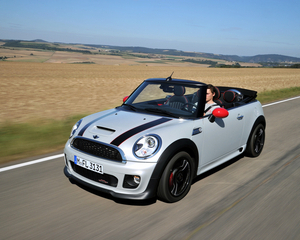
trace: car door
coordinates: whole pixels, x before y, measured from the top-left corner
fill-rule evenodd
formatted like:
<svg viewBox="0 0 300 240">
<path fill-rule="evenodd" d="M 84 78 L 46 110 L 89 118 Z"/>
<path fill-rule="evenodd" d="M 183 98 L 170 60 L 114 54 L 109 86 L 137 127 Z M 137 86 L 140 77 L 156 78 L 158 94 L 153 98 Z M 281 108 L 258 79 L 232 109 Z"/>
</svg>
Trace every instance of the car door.
<svg viewBox="0 0 300 240">
<path fill-rule="evenodd" d="M 199 151 L 199 160 L 200 162 L 199 167 L 199 171 L 203 172 L 204 171 L 223 163 L 225 159 L 232 155 L 237 155 L 241 146 L 241 140 L 244 126 L 243 121 L 244 117 L 243 108 L 238 106 L 237 108 L 228 109 L 229 115 L 225 118 L 216 118 L 214 122 L 210 122 L 207 116 L 199 120 L 195 121 L 194 129 L 201 128 L 201 133 L 193 136 L 193 141 L 197 144 Z"/>
</svg>

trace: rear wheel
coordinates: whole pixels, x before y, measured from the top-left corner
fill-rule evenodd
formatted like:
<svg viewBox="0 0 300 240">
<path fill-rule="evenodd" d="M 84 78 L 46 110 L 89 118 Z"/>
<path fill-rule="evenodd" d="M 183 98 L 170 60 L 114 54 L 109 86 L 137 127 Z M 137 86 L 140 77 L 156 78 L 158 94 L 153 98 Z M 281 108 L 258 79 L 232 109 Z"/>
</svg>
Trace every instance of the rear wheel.
<svg viewBox="0 0 300 240">
<path fill-rule="evenodd" d="M 264 146 L 265 136 L 265 129 L 263 125 L 264 124 L 258 124 L 255 128 L 250 137 L 248 143 L 246 151 L 246 155 L 249 157 L 258 157 L 262 151 Z"/>
<path fill-rule="evenodd" d="M 193 175 L 194 163 L 192 159 L 188 153 L 184 152 L 180 152 L 175 154 L 167 165 L 163 173 L 159 183 L 158 190 L 157 194 L 159 199 L 163 200 L 163 201 L 172 203 L 180 200 L 186 196 L 190 189 Z"/>
</svg>

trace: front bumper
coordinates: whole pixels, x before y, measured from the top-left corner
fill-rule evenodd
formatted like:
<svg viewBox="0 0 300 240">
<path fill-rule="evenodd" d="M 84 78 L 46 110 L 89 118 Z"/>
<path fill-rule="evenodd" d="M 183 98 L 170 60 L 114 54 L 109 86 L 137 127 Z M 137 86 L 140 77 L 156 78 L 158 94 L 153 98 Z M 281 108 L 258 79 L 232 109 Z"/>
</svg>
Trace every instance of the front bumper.
<svg viewBox="0 0 300 240">
<path fill-rule="evenodd" d="M 127 194 L 119 193 L 109 190 L 102 188 L 96 187 L 95 185 L 89 184 L 89 183 L 78 178 L 73 175 L 71 175 L 69 171 L 67 166 L 65 166 L 64 171 L 64 173 L 68 178 L 73 180 L 83 185 L 96 190 L 104 193 L 109 194 L 113 197 L 121 199 L 132 200 L 143 200 L 150 199 L 156 197 L 157 186 L 159 182 L 159 179 L 150 179 L 148 186 L 144 192 L 139 194 Z"/>
<path fill-rule="evenodd" d="M 70 147 L 70 145 L 66 145 L 64 152 L 65 154 L 65 165 L 64 172 L 67 177 L 76 181 L 77 182 L 101 192 L 107 193 L 116 198 L 142 200 L 155 197 L 159 180 L 160 179 L 150 179 L 157 163 L 139 162 L 128 161 L 125 163 L 116 162 L 99 158 L 80 152 Z M 84 174 L 82 171 L 78 171 L 78 167 L 74 165 L 74 155 L 78 156 L 82 158 L 96 163 L 102 165 L 104 170 L 103 175 L 84 169 Z M 138 175 L 141 179 L 140 184 L 135 188 L 128 188 L 124 187 L 125 175 Z M 107 184 L 108 180 L 103 183 L 105 181 L 100 181 L 96 175 L 100 178 L 104 177 L 113 178 L 113 184 Z M 93 178 L 89 176 L 93 174 Z"/>
</svg>

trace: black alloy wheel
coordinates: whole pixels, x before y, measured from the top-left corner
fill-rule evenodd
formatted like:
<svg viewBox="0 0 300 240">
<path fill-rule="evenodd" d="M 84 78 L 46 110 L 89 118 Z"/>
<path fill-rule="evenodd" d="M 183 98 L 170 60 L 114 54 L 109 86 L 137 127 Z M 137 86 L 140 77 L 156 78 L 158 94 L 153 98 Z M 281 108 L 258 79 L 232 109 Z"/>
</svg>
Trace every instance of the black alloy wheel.
<svg viewBox="0 0 300 240">
<path fill-rule="evenodd" d="M 256 154 L 257 152 L 257 154 L 261 152 L 264 144 L 264 130 L 261 128 L 260 127 L 256 133 L 254 143 L 254 150 Z"/>
<path fill-rule="evenodd" d="M 246 155 L 250 157 L 258 157 L 261 153 L 263 149 L 265 140 L 265 129 L 263 125 L 262 124 L 258 124 L 252 133 L 249 140 L 246 151 Z"/>
<path fill-rule="evenodd" d="M 184 152 L 180 152 L 175 154 L 167 165 L 160 180 L 158 191 L 158 197 L 162 200 L 166 202 L 175 202 L 181 200 L 189 192 L 191 185 L 194 167 L 194 163 L 192 159 L 188 153 Z"/>
</svg>

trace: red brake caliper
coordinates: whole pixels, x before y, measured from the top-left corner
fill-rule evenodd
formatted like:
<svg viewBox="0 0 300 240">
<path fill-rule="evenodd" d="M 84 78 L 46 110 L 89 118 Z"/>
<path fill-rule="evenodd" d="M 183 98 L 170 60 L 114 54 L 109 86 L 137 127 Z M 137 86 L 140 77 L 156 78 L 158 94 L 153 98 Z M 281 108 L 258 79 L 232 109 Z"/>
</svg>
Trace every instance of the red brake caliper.
<svg viewBox="0 0 300 240">
<path fill-rule="evenodd" d="M 169 180 L 169 187 L 172 187 L 173 185 L 173 176 L 174 178 L 173 171 L 170 175 Z"/>
</svg>

